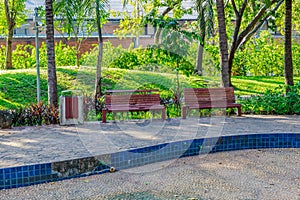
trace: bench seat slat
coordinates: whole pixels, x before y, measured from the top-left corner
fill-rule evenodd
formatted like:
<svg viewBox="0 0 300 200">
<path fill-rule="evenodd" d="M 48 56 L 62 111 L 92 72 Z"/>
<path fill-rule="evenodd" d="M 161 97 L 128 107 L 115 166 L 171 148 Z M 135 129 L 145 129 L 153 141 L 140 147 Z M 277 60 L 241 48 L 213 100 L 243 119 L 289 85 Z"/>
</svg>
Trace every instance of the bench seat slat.
<svg viewBox="0 0 300 200">
<path fill-rule="evenodd" d="M 138 105 L 136 106 L 112 106 L 106 107 L 106 110 L 109 111 L 125 111 L 123 112 L 130 111 L 142 111 L 157 110 L 161 110 L 165 107 L 163 106 L 154 105 L 156 106 L 141 105 Z"/>
<path fill-rule="evenodd" d="M 214 104 L 201 104 L 189 105 L 188 108 L 191 109 L 197 109 L 197 108 L 201 109 L 216 108 L 231 108 L 238 107 L 241 105 L 239 104 L 234 103 L 226 104 L 216 104 L 212 103 Z"/>
</svg>

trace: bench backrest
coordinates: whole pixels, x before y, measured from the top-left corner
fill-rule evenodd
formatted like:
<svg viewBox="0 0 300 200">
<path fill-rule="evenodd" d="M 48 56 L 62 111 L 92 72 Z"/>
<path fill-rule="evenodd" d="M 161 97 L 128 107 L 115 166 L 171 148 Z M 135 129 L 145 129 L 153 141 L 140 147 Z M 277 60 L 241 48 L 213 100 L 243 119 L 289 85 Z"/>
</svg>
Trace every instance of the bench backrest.
<svg viewBox="0 0 300 200">
<path fill-rule="evenodd" d="M 119 95 L 115 95 L 111 94 L 113 95 L 105 95 L 105 102 L 106 106 L 127 106 L 132 105 L 130 106 L 137 105 L 149 105 L 147 106 L 155 105 L 159 105 L 160 103 L 160 95 L 158 94 L 131 94 Z"/>
<path fill-rule="evenodd" d="M 185 105 L 209 104 L 214 103 L 234 103 L 235 101 L 234 90 L 231 86 L 226 88 L 188 88 L 184 89 L 184 97 Z"/>
</svg>

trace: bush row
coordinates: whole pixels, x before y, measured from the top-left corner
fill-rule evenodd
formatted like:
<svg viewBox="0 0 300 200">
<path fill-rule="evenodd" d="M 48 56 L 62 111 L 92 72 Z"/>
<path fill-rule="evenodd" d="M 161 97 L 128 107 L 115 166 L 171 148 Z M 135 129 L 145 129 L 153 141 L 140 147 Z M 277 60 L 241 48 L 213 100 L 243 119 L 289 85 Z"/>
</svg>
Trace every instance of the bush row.
<svg viewBox="0 0 300 200">
<path fill-rule="evenodd" d="M 297 85 L 290 87 L 289 88 L 289 93 L 286 95 L 284 95 L 286 88 L 284 87 L 279 87 L 274 90 L 268 90 L 263 94 L 255 96 L 252 96 L 243 100 L 241 100 L 243 112 L 246 114 L 279 114 L 281 115 L 286 114 L 291 115 L 296 114 L 300 114 L 300 81 Z"/>
<path fill-rule="evenodd" d="M 32 68 L 36 67 L 36 48 L 31 45 L 24 45 L 20 44 L 16 46 L 16 48 L 12 53 L 12 64 L 14 69 L 25 69 Z M 74 47 L 67 46 L 67 45 L 60 42 L 55 45 L 55 53 L 56 65 L 59 66 L 74 66 L 76 62 L 76 56 Z M 47 67 L 47 62 L 46 45 L 47 44 L 43 43 L 39 49 L 39 66 L 42 67 Z M 0 69 L 5 69 L 6 47 L 2 45 L 0 48 Z"/>
</svg>

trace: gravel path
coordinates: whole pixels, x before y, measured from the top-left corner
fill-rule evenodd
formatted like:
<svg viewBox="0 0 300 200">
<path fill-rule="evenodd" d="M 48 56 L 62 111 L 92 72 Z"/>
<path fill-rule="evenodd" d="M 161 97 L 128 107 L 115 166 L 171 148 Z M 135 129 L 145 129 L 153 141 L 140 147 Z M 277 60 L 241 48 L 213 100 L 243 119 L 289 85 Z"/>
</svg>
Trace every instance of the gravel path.
<svg viewBox="0 0 300 200">
<path fill-rule="evenodd" d="M 182 158 L 175 160 L 157 163 L 127 170 L 75 179 L 66 180 L 58 182 L 43 184 L 20 188 L 0 191 L 0 199 L 10 200 L 27 199 L 122 199 L 210 199 L 234 200 L 236 199 L 291 200 L 300 200 L 300 149 L 263 149 L 261 150 L 248 150 L 224 152 L 199 156 Z"/>
</svg>

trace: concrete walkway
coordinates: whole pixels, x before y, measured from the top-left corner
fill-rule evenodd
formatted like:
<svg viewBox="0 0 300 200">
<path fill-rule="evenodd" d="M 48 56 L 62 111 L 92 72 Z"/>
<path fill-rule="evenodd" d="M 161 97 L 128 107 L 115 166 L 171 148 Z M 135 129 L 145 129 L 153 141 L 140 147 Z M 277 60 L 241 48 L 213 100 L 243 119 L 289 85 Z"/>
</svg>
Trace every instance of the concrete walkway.
<svg viewBox="0 0 300 200">
<path fill-rule="evenodd" d="M 0 130 L 0 168 L 31 164 L 60 161 L 114 152 L 168 142 L 175 141 L 198 138 L 228 135 L 235 135 L 265 133 L 300 133 L 300 116 L 273 116 L 251 115 L 245 115 L 241 117 L 223 117 L 217 116 L 213 117 L 189 118 L 187 120 L 175 119 L 171 119 L 164 121 L 157 119 L 153 120 L 127 121 L 118 121 L 105 124 L 98 122 L 86 122 L 85 124 L 76 126 L 62 126 L 56 125 L 32 127 L 19 127 L 8 130 Z"/>
</svg>

